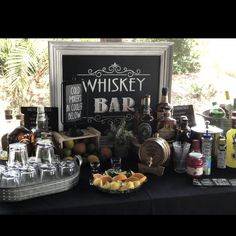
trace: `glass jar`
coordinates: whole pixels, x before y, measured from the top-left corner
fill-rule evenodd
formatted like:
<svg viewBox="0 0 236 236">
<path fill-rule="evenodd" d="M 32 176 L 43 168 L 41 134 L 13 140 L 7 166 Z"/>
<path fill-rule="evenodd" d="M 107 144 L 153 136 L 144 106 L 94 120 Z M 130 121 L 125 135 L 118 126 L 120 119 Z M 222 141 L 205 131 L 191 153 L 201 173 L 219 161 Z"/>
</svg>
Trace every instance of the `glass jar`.
<svg viewBox="0 0 236 236">
<path fill-rule="evenodd" d="M 196 152 L 192 152 L 190 153 L 189 153 L 186 165 L 186 171 L 190 176 L 197 177 L 201 177 L 203 174 L 203 157 L 202 153 Z"/>
</svg>

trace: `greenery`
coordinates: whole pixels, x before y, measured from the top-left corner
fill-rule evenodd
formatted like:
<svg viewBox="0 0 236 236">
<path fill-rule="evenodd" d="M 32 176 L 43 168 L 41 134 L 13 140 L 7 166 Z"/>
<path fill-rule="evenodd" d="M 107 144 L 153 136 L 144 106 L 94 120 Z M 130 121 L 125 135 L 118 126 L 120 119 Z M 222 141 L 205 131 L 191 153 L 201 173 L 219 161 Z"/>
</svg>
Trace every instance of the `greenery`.
<svg viewBox="0 0 236 236">
<path fill-rule="evenodd" d="M 173 74 L 177 74 L 192 73 L 198 72 L 200 69 L 200 64 L 199 59 L 200 55 L 197 49 L 198 44 L 196 40 L 192 39 L 182 39 L 164 38 L 160 39 L 154 38 L 151 38 L 147 39 L 135 39 L 132 41 L 139 42 L 164 42 L 162 41 L 168 42 L 172 42 L 174 43 L 173 62 Z"/>
<path fill-rule="evenodd" d="M 48 62 L 48 40 L 73 41 L 90 41 L 91 39 L 0 39 L 0 77 L 1 83 L 0 100 L 5 101 L 10 109 L 16 109 L 22 106 L 36 106 L 40 105 L 47 106 L 50 104 L 49 87 Z M 200 68 L 199 60 L 199 55 L 196 49 L 197 41 L 193 39 L 181 39 L 163 38 L 161 39 L 133 39 L 133 41 L 140 42 L 156 42 L 165 41 L 174 42 L 173 65 L 173 74 L 197 72 Z"/>
<path fill-rule="evenodd" d="M 41 93 L 49 88 L 48 73 L 48 56 L 47 47 L 39 47 L 39 41 L 26 39 L 15 39 L 17 40 L 2 39 L 0 47 L 0 71 L 1 75 L 4 79 L 6 90 L 5 96 L 8 101 L 8 107 L 12 109 L 18 109 L 22 106 L 37 105 L 49 105 L 49 96 L 46 97 Z"/>
<path fill-rule="evenodd" d="M 115 125 L 115 123 L 111 123 L 110 131 L 108 133 L 108 138 L 112 141 L 117 144 L 128 144 L 134 137 L 132 131 L 129 131 L 127 127 L 125 119 L 122 119 L 122 120 L 119 124 Z"/>
</svg>

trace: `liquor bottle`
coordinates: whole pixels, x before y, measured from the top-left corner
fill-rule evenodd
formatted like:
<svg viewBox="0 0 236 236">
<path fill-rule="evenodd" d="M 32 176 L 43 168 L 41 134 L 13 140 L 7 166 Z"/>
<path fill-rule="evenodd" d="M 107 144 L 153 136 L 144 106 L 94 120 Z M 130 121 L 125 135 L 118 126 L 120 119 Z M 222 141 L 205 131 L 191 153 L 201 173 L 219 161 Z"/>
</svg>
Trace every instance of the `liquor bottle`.
<svg viewBox="0 0 236 236">
<path fill-rule="evenodd" d="M 133 123 L 133 134 L 137 136 L 138 134 L 138 127 L 140 120 L 141 117 L 143 113 L 144 103 L 143 105 L 144 101 L 144 99 L 143 96 L 141 99 L 141 103 L 139 109 L 138 108 L 135 112 L 131 110 L 128 107 L 128 109 L 133 116 L 134 116 Z"/>
<path fill-rule="evenodd" d="M 151 100 L 151 95 L 145 95 L 145 97 L 143 99 L 143 110 L 141 115 L 140 116 L 140 121 L 138 125 L 138 131 L 137 133 L 139 142 L 142 143 L 147 139 L 151 137 L 152 137 L 153 131 L 152 127 L 152 123 L 154 119 L 152 115 L 151 114 L 151 110 L 150 106 Z"/>
<path fill-rule="evenodd" d="M 164 116 L 160 121 L 157 128 L 157 132 L 158 132 L 160 137 L 164 138 L 165 140 L 169 142 L 173 142 L 175 140 L 176 136 L 176 119 L 172 118 L 171 115 L 171 108 L 167 106 L 163 108 L 164 112 Z"/>
<path fill-rule="evenodd" d="M 204 164 L 203 170 L 205 175 L 210 175 L 211 173 L 212 154 L 212 143 L 213 139 L 211 134 L 210 134 L 208 130 L 208 126 L 210 122 L 208 121 L 206 121 L 206 132 L 204 133 L 203 134 L 201 138 L 202 144 L 203 164 L 204 162 L 203 166 Z"/>
<path fill-rule="evenodd" d="M 213 118 L 222 118 L 226 116 L 224 109 L 218 106 L 217 102 L 213 102 L 212 105 L 212 107 L 209 112 L 209 116 Z"/>
<path fill-rule="evenodd" d="M 48 132 L 48 118 L 45 112 L 45 111 L 44 107 L 37 107 L 37 111 L 36 124 L 36 135 L 37 137 L 41 137 L 42 132 Z"/>
<path fill-rule="evenodd" d="M 188 120 L 187 116 L 181 116 L 180 119 L 180 124 L 178 129 L 177 130 L 176 141 L 181 142 L 183 144 L 185 142 L 189 142 L 190 144 L 191 140 L 190 142 L 191 133 L 191 129 L 188 124 Z"/>
<path fill-rule="evenodd" d="M 221 169 L 225 169 L 226 167 L 226 140 L 224 136 L 223 136 L 219 137 L 218 151 L 217 154 L 217 168 Z"/>
<path fill-rule="evenodd" d="M 226 90 L 224 94 L 225 94 L 225 102 L 226 116 L 227 118 L 231 118 L 233 109 L 233 105 L 230 98 L 229 91 Z"/>
<path fill-rule="evenodd" d="M 157 127 L 159 123 L 159 121 L 163 118 L 164 114 L 164 110 L 163 112 L 164 107 L 171 107 L 169 108 L 173 109 L 172 105 L 169 103 L 168 96 L 168 88 L 164 87 L 162 89 L 162 94 L 161 99 L 157 106 L 156 113 Z"/>
<path fill-rule="evenodd" d="M 232 168 L 236 168 L 236 111 L 233 111 L 232 114 L 232 124 L 231 129 L 229 129 L 226 133 L 226 164 L 227 166 Z"/>
</svg>

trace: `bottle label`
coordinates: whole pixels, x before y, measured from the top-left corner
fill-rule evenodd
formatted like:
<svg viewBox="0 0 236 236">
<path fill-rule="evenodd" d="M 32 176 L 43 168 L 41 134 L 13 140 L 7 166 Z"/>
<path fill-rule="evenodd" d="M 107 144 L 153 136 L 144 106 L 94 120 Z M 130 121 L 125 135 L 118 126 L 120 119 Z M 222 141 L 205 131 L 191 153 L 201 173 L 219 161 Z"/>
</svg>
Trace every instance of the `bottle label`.
<svg viewBox="0 0 236 236">
<path fill-rule="evenodd" d="M 198 176 L 202 176 L 203 174 L 203 167 L 198 167 L 194 168 L 194 167 L 187 166 L 186 170 L 187 174 L 191 175 L 192 176 L 196 176 L 194 177 Z"/>
<path fill-rule="evenodd" d="M 159 130 L 158 131 L 160 137 L 166 140 L 171 140 L 175 138 L 175 130 L 171 127 L 172 126 L 166 125 L 164 127 Z"/>
<path fill-rule="evenodd" d="M 204 170 L 203 170 L 205 175 L 210 175 L 211 173 L 211 156 L 208 156 L 204 157 Z"/>
<path fill-rule="evenodd" d="M 202 143 L 202 154 L 205 156 L 211 156 L 212 148 L 212 144 L 211 140 L 204 140 L 203 138 Z"/>
<path fill-rule="evenodd" d="M 145 122 L 142 122 L 138 127 L 138 137 L 141 142 L 142 142 L 151 137 L 152 135 L 152 128 L 150 124 Z"/>
<path fill-rule="evenodd" d="M 217 156 L 217 168 L 223 169 L 226 168 L 226 155 L 225 150 L 219 150 Z"/>
</svg>

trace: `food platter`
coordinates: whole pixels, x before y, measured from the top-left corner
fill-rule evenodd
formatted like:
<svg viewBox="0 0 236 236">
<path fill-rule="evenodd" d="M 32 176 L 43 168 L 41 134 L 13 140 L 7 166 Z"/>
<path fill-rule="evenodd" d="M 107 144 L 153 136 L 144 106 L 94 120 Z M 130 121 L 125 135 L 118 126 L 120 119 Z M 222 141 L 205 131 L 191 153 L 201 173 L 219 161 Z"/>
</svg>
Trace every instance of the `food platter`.
<svg viewBox="0 0 236 236">
<path fill-rule="evenodd" d="M 94 174 L 93 176 L 93 180 L 91 185 L 96 189 L 103 192 L 111 194 L 127 194 L 135 192 L 142 187 L 145 182 L 147 181 L 147 177 L 144 174 L 140 173 L 136 173 L 132 171 L 116 171 L 112 169 L 110 169 L 101 174 Z"/>
</svg>

